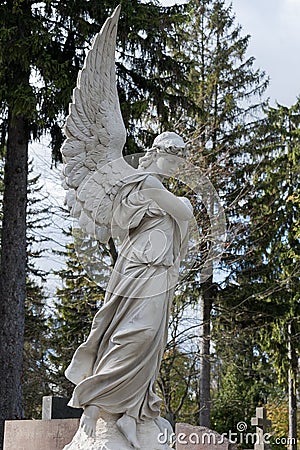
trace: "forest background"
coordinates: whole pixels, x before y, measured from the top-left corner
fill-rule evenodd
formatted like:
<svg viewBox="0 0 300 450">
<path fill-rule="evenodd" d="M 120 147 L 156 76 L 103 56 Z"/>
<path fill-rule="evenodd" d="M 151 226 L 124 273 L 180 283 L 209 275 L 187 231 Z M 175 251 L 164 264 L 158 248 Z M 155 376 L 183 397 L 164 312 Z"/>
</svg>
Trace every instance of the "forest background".
<svg viewBox="0 0 300 450">
<path fill-rule="evenodd" d="M 200 284 L 198 274 L 211 245 L 207 215 L 200 200 L 182 186 L 177 186 L 178 192 L 188 194 L 193 203 L 203 239 L 197 267 L 178 289 L 170 321 L 170 336 L 158 382 L 158 388 L 164 400 L 164 415 L 173 423 L 181 421 L 210 426 L 220 432 L 235 430 L 237 422 L 244 421 L 249 424 L 256 406 L 266 405 L 278 437 L 296 436 L 299 352 L 299 102 L 288 77 L 278 93 L 261 60 L 257 65 L 250 50 L 251 41 L 234 16 L 236 0 L 231 6 L 225 1 L 201 0 L 166 8 L 155 2 L 123 1 L 119 35 L 117 72 L 122 111 L 128 131 L 127 154 L 135 153 L 148 146 L 158 130 L 176 129 L 193 142 L 191 158 L 211 180 L 221 198 L 228 222 L 226 248 L 219 266 L 214 268 L 214 276 Z M 0 393 L 2 419 L 17 418 L 40 418 L 42 395 L 70 395 L 72 388 L 62 375 L 72 353 L 87 335 L 92 317 L 103 301 L 104 289 L 90 280 L 75 253 L 73 239 L 69 231 L 72 224 L 63 205 L 63 195 L 59 187 L 61 129 L 76 76 L 92 38 L 117 2 L 104 2 L 100 9 L 94 2 L 51 2 L 9 1 L 1 4 L 1 116 L 3 171 L 3 224 L 1 254 L 1 319 L 4 325 L 0 334 L 1 379 L 11 379 L 2 383 Z M 278 73 L 285 65 L 278 56 L 283 38 L 279 27 L 271 38 L 279 39 L 274 58 Z M 34 161 L 29 167 L 29 182 L 27 186 L 27 149 L 29 142 Z M 261 34 L 267 42 L 270 38 L 261 27 Z M 271 102 L 267 102 L 268 92 L 273 92 Z M 284 105 L 275 103 L 282 98 Z M 297 67 L 290 75 L 298 74 Z"/>
</svg>

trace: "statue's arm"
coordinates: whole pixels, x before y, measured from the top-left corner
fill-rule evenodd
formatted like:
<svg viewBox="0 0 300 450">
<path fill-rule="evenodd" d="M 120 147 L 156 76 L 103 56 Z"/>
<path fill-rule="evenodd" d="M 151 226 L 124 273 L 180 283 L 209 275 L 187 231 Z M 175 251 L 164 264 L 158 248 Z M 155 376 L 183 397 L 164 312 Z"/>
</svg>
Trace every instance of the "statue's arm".
<svg viewBox="0 0 300 450">
<path fill-rule="evenodd" d="M 176 219 L 188 221 L 192 219 L 193 215 L 193 211 L 188 201 L 183 200 L 183 198 L 178 197 L 173 194 L 167 190 L 159 180 L 155 177 L 150 175 L 146 179 L 143 184 L 142 192 L 146 199 L 153 200 L 157 203 L 160 208 L 168 213 Z"/>
</svg>

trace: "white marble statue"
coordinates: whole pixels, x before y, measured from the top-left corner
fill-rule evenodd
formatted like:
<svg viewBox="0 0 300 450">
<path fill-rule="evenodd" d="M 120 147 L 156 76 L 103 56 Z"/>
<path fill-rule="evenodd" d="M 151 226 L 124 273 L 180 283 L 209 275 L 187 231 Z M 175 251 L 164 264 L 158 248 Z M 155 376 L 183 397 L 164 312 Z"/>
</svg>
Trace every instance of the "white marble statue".
<svg viewBox="0 0 300 450">
<path fill-rule="evenodd" d="M 175 285 L 178 279 L 179 264 L 186 251 L 188 224 L 193 215 L 192 208 L 187 199 L 176 197 L 162 185 L 163 176 L 172 175 L 178 168 L 185 145 L 181 137 L 173 132 L 161 133 L 154 141 L 153 145 L 140 160 L 139 169 L 134 169 L 126 163 L 122 156 L 122 151 L 126 138 L 126 132 L 121 114 L 116 85 L 115 62 L 116 33 L 120 7 L 117 7 L 112 16 L 105 22 L 86 58 L 85 65 L 78 78 L 65 128 L 67 138 L 62 148 L 65 186 L 68 190 L 67 202 L 73 216 L 79 219 L 79 226 L 102 243 L 106 243 L 111 236 L 121 239 L 119 254 L 109 282 L 104 305 L 95 316 L 89 338 L 76 350 L 65 376 L 76 385 L 69 406 L 85 408 L 79 427 L 90 438 L 94 437 L 99 417 L 113 417 L 117 428 L 131 449 L 147 448 L 138 439 L 137 427 L 148 422 L 156 425 L 157 433 L 170 425 L 160 417 L 161 400 L 155 392 L 154 386 L 167 338 L 169 311 Z M 70 443 L 66 449 L 86 448 Z"/>
</svg>

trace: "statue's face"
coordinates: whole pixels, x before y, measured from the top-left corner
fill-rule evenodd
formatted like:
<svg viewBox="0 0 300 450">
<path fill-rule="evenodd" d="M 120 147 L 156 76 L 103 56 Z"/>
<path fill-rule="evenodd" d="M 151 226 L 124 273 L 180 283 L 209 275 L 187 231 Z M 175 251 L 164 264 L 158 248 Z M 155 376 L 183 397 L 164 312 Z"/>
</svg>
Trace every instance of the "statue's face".
<svg viewBox="0 0 300 450">
<path fill-rule="evenodd" d="M 156 164 L 159 170 L 163 175 L 167 176 L 171 176 L 178 170 L 179 166 L 182 162 L 182 158 L 178 157 L 178 156 L 166 153 L 158 153 L 157 159 L 156 160 Z"/>
</svg>

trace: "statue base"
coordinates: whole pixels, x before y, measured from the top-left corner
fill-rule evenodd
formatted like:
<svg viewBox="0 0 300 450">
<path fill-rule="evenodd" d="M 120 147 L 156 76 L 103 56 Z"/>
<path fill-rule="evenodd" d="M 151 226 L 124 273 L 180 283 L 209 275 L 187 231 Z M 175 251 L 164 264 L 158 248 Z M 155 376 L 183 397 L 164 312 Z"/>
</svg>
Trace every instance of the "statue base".
<svg viewBox="0 0 300 450">
<path fill-rule="evenodd" d="M 97 420 L 96 434 L 96 438 L 88 437 L 84 431 L 79 427 L 74 437 L 70 443 L 63 448 L 63 450 L 133 450 L 133 448 L 116 426 L 116 421 L 122 416 L 114 414 L 102 413 L 101 418 Z M 137 425 L 137 436 L 141 449 L 142 450 L 171 450 L 161 433 L 158 427 L 153 420 L 146 421 Z"/>
</svg>

